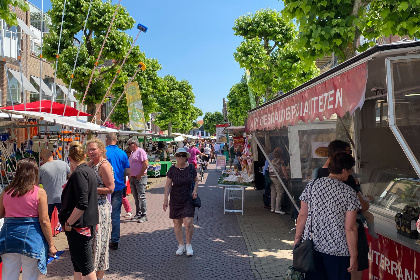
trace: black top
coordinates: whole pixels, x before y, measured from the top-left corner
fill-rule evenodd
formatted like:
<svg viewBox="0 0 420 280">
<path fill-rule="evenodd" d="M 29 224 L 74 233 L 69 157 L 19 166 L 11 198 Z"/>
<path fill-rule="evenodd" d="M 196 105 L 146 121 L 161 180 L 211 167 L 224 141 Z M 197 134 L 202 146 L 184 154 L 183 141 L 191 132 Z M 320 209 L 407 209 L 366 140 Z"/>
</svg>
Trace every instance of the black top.
<svg viewBox="0 0 420 280">
<path fill-rule="evenodd" d="M 242 156 L 242 154 L 239 150 L 236 152 L 236 156 L 238 156 L 238 158 Z"/>
<path fill-rule="evenodd" d="M 97 225 L 99 223 L 98 202 L 97 192 L 98 184 L 95 171 L 84 163 L 79 165 L 71 175 L 66 185 L 63 190 L 61 198 L 61 210 L 58 216 L 61 224 L 64 225 L 70 216 L 75 207 L 85 211 L 73 226 L 76 227 L 89 227 Z"/>
<path fill-rule="evenodd" d="M 352 175 L 349 175 L 348 180 L 344 182 L 346 184 L 356 191 L 356 193 L 360 192 L 360 184 L 358 184 Z M 317 175 L 317 178 L 326 177 L 328 177 L 330 173 L 328 170 L 328 168 L 319 168 Z"/>
</svg>

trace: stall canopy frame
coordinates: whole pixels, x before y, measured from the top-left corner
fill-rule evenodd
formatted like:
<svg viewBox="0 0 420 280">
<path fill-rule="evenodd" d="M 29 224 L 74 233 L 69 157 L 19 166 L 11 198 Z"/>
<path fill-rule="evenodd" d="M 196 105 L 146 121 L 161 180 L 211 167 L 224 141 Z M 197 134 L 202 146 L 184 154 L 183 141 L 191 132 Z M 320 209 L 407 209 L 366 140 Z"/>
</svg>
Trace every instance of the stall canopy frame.
<svg viewBox="0 0 420 280">
<path fill-rule="evenodd" d="M 420 55 L 408 55 L 406 56 L 402 56 L 392 57 L 386 58 L 387 83 L 388 89 L 388 116 L 389 126 L 395 137 L 399 143 L 418 176 L 420 177 L 420 166 L 419 162 L 411 149 L 405 139 L 401 132 L 396 123 L 395 109 L 394 96 L 394 81 L 392 67 L 392 63 L 404 60 L 415 59 L 419 59 Z"/>
</svg>

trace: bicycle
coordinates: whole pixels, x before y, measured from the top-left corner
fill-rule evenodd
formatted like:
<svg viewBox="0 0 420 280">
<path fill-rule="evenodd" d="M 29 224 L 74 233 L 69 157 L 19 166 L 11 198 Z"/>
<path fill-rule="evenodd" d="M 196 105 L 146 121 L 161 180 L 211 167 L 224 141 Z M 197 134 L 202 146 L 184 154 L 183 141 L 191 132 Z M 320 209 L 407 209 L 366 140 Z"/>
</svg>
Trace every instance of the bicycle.
<svg viewBox="0 0 420 280">
<path fill-rule="evenodd" d="M 204 172 L 202 163 L 201 161 L 197 163 L 197 173 L 200 177 L 200 181 L 202 181 L 204 176 Z"/>
</svg>

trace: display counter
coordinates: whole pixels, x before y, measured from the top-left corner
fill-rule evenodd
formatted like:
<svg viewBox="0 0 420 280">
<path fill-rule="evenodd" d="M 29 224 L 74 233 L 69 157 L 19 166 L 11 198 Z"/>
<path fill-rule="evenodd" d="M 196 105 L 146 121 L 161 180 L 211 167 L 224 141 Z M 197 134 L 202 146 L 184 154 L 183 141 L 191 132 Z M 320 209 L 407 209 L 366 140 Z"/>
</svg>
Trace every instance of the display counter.
<svg viewBox="0 0 420 280">
<path fill-rule="evenodd" d="M 160 164 L 161 167 L 159 175 L 162 176 L 166 176 L 166 174 L 171 166 L 172 166 L 172 162 L 170 161 L 162 161 L 158 162 L 149 162 L 149 166 L 156 164 Z"/>
</svg>

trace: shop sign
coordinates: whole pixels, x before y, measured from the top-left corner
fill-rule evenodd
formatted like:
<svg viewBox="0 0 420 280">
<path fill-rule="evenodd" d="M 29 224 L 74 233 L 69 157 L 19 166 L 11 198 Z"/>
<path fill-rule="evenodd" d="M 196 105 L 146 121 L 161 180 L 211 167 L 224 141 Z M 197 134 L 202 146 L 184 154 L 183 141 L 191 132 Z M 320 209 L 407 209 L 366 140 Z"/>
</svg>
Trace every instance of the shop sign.
<svg viewBox="0 0 420 280">
<path fill-rule="evenodd" d="M 238 146 L 240 146 L 244 147 L 245 141 L 244 137 L 233 137 L 233 142 L 235 150 L 236 150 Z"/>
<path fill-rule="evenodd" d="M 363 280 L 420 280 L 420 268 L 417 264 L 417 260 L 420 260 L 420 253 L 402 245 L 379 234 L 379 239 L 375 240 L 368 234 L 369 252 L 369 269 L 364 272 Z M 413 244 L 416 244 L 413 239 Z"/>
<path fill-rule="evenodd" d="M 353 113 L 355 110 L 363 105 L 366 87 L 367 75 L 367 63 L 363 63 L 341 74 L 331 78 L 323 82 L 297 94 L 293 94 L 277 102 L 250 113 L 247 121 L 246 128 L 247 132 L 259 130 L 270 130 L 296 124 L 300 121 L 307 123 L 312 122 L 317 118 L 322 121 L 331 117 L 331 115 L 336 114 L 341 117 L 347 112 Z"/>
<path fill-rule="evenodd" d="M 224 128 L 229 126 L 229 124 L 216 124 L 216 142 L 219 143 L 227 143 L 227 138 L 225 134 L 223 133 L 224 129 Z"/>
<path fill-rule="evenodd" d="M 216 171 L 219 168 L 223 170 L 226 166 L 226 155 L 217 155 L 216 158 Z"/>
</svg>

